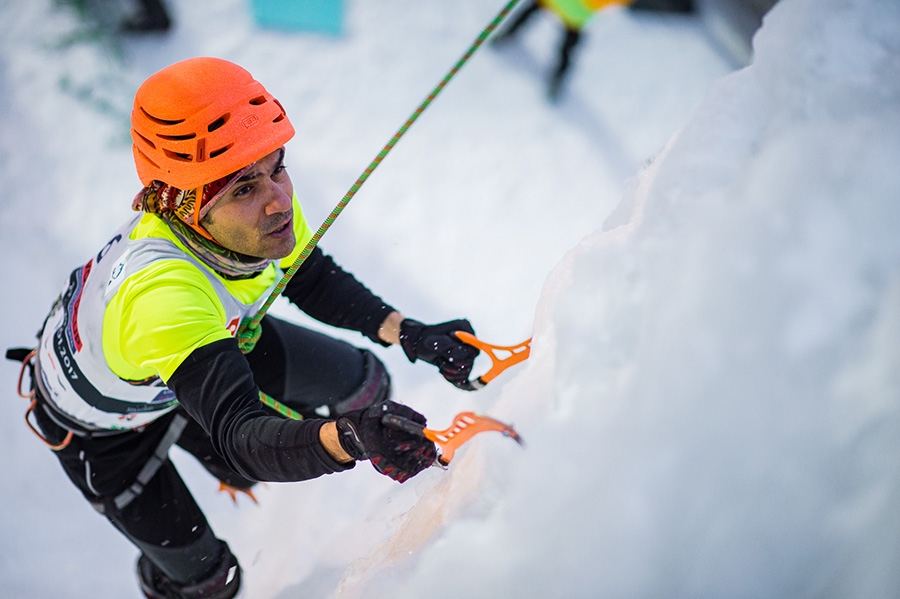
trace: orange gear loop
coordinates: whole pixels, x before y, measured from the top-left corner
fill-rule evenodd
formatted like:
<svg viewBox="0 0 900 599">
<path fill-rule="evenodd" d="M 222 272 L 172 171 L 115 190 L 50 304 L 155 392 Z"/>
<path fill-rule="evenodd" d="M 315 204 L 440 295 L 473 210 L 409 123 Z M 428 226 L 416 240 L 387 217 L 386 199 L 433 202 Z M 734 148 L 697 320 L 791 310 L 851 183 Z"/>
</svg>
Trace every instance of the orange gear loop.
<svg viewBox="0 0 900 599">
<path fill-rule="evenodd" d="M 27 393 L 23 392 L 23 388 L 22 386 L 24 379 L 24 375 L 29 364 L 36 354 L 36 349 L 29 352 L 22 361 L 22 364 L 18 378 L 17 388 L 17 392 L 19 396 L 25 399 L 32 399 L 35 395 L 34 387 Z"/>
<path fill-rule="evenodd" d="M 31 431 L 48 447 L 54 451 L 60 451 L 69 445 L 74 435 L 73 431 L 69 431 L 65 438 L 59 444 L 55 444 L 49 441 L 30 421 L 29 417 L 36 407 L 38 402 L 33 384 L 31 390 L 27 393 L 23 391 L 23 387 L 24 375 L 29 365 L 36 355 L 36 350 L 31 350 L 23 360 L 17 383 L 17 392 L 20 397 L 31 400 L 30 404 L 26 411 L 24 418 L 26 424 Z"/>
<path fill-rule="evenodd" d="M 24 417 L 26 424 L 37 437 L 48 447 L 54 451 L 59 451 L 67 447 L 73 439 L 74 433 L 70 430 L 65 437 L 59 444 L 55 444 L 49 441 L 31 422 L 29 417 L 37 406 L 37 399 L 34 398 L 27 409 Z"/>
</svg>

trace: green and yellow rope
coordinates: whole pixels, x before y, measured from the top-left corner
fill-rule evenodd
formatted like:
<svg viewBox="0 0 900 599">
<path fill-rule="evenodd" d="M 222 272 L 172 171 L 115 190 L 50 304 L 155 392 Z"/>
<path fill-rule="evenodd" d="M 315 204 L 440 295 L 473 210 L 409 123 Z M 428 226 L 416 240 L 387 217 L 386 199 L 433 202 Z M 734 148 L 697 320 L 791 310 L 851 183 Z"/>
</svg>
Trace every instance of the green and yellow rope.
<svg viewBox="0 0 900 599">
<path fill-rule="evenodd" d="M 325 233 L 331 226 L 360 188 L 411 126 L 490 35 L 512 10 L 519 0 L 510 0 L 500 12 L 484 29 L 463 55 L 393 136 L 352 186 L 319 228 L 294 262 L 284 275 L 260 309 L 252 318 L 245 318 L 238 331 L 237 338 L 242 351 L 247 354 L 253 349 L 261 334 L 259 323 L 277 297 L 279 296 L 295 273 L 309 256 Z"/>
</svg>

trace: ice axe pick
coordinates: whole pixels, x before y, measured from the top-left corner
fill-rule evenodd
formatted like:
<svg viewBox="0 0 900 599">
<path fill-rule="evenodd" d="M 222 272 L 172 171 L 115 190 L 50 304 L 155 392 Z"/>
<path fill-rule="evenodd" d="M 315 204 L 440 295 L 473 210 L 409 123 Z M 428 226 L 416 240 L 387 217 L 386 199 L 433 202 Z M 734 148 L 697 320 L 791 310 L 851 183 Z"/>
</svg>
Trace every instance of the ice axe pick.
<svg viewBox="0 0 900 599">
<path fill-rule="evenodd" d="M 407 432 L 427 439 L 437 444 L 440 449 L 438 460 L 442 466 L 448 466 L 454 456 L 456 450 L 478 433 L 490 431 L 497 431 L 523 445 L 520 435 L 510 426 L 488 416 L 471 412 L 461 412 L 455 416 L 453 423 L 449 428 L 439 431 L 427 428 L 420 424 L 409 419 L 393 414 L 386 414 L 382 419 L 382 423 L 386 426 Z"/>
</svg>

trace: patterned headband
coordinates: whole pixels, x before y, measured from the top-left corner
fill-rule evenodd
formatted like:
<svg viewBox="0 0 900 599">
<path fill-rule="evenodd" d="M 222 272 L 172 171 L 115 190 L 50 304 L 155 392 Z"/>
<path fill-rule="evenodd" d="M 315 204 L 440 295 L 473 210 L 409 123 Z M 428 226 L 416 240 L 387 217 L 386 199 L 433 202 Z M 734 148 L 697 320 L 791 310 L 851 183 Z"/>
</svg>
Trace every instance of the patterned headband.
<svg viewBox="0 0 900 599">
<path fill-rule="evenodd" d="M 132 203 L 132 210 L 158 214 L 171 212 L 180 220 L 201 233 L 204 237 L 211 238 L 199 223 L 209 211 L 241 177 L 245 175 L 256 163 L 253 163 L 236 172 L 196 189 L 180 189 L 159 181 L 153 181 L 136 195 Z M 195 209 L 198 189 L 202 190 L 199 212 Z"/>
</svg>

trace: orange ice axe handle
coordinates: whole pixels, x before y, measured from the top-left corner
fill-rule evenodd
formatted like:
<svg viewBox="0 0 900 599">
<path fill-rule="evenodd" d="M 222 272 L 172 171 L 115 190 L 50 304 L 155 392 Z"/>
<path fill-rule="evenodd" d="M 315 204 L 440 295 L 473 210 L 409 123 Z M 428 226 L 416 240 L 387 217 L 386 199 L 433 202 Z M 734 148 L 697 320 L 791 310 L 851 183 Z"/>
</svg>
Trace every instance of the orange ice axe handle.
<svg viewBox="0 0 900 599">
<path fill-rule="evenodd" d="M 456 449 L 469 440 L 478 433 L 490 431 L 497 431 L 514 440 L 521 445 L 523 440 L 512 427 L 490 417 L 472 412 L 462 412 L 455 417 L 452 426 L 442 431 L 438 431 L 426 428 L 411 420 L 391 414 L 384 415 L 382 422 L 387 426 L 421 436 L 436 443 L 441 450 L 438 460 L 444 466 L 448 466 L 455 454 Z"/>
<path fill-rule="evenodd" d="M 490 344 L 482 341 L 470 333 L 463 331 L 454 331 L 454 335 L 463 342 L 485 352 L 491 358 L 492 366 L 488 372 L 473 380 L 468 381 L 468 386 L 463 388 L 472 391 L 481 389 L 502 372 L 508 368 L 524 361 L 530 356 L 530 350 L 531 338 L 517 345 L 509 346 L 502 346 Z"/>
</svg>

